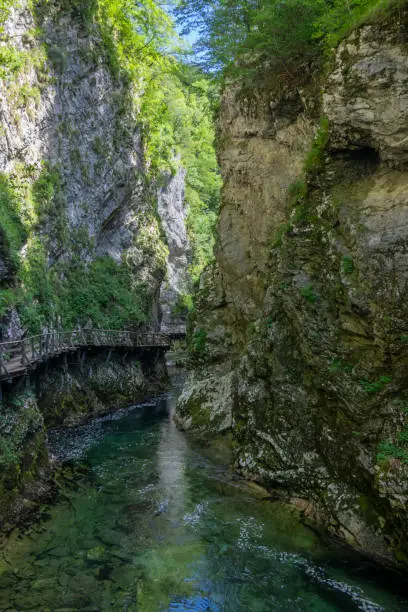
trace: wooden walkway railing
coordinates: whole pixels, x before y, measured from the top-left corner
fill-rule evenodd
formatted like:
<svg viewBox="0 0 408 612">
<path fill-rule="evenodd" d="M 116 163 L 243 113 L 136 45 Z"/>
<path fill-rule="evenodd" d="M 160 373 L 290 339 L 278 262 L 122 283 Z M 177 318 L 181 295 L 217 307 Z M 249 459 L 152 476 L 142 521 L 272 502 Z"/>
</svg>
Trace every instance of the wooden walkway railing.
<svg viewBox="0 0 408 612">
<path fill-rule="evenodd" d="M 154 348 L 170 348 L 170 337 L 162 333 L 148 332 L 142 333 L 119 330 L 108 330 L 92 329 L 90 330 L 76 330 L 69 332 L 50 331 L 39 335 L 25 338 L 19 341 L 0 343 L 0 381 L 17 377 L 34 368 L 41 363 L 59 355 L 77 350 L 79 348 L 96 347 L 141 349 Z"/>
</svg>

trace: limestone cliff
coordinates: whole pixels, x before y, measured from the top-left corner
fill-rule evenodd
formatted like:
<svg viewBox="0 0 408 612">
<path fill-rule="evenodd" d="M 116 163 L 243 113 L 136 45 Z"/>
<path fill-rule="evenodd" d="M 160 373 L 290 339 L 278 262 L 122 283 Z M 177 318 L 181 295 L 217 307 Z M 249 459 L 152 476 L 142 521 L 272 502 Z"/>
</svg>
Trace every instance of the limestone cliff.
<svg viewBox="0 0 408 612">
<path fill-rule="evenodd" d="M 6 66 L 0 85 L 0 169 L 4 191 L 8 190 L 20 217 L 3 238 L 1 270 L 4 287 L 13 287 L 22 281 L 15 278 L 17 252 L 31 274 L 33 260 L 43 257 L 45 268 L 53 270 L 64 286 L 70 284 L 70 264 L 108 260 L 125 274 L 129 300 L 134 300 L 134 324 L 139 319 L 157 327 L 160 323 L 160 289 L 165 280 L 170 292 L 165 302 L 170 311 L 176 300 L 172 274 L 166 279 L 168 269 L 178 268 L 177 274 L 182 276 L 187 267 L 184 198 L 184 170 L 180 168 L 176 178 L 150 174 L 143 141 L 141 111 L 143 84 L 129 84 L 123 77 L 113 74 L 98 27 L 88 23 L 61 1 L 46 3 L 36 2 L 31 10 L 24 1 L 11 8 L 3 29 L 1 48 L 15 55 L 18 68 Z M 81 320 L 80 312 L 72 312 L 72 318 L 60 313 L 57 305 L 48 313 L 40 306 L 38 317 L 44 325 L 56 324 L 56 315 L 61 314 L 64 328 L 69 328 Z M 5 295 L 2 306 L 5 330 L 10 314 L 6 306 L 15 302 L 23 314 L 23 324 L 33 327 L 40 324 L 25 306 Z M 180 232 L 184 236 L 178 245 L 177 264 L 168 262 L 169 244 Z M 88 316 L 95 325 L 99 323 L 91 311 Z M 35 295 L 33 303 L 41 302 L 42 296 Z M 16 233 L 20 233 L 20 243 L 12 239 Z M 160 228 L 163 222 L 167 228 L 164 234 Z M 170 191 L 172 196 L 166 200 L 165 194 Z M 3 213 L 1 226 L 6 226 Z"/>
<path fill-rule="evenodd" d="M 187 212 L 184 205 L 185 199 L 184 191 L 185 187 L 185 171 L 181 168 L 176 175 L 167 177 L 165 186 L 160 190 L 158 198 L 158 210 L 162 223 L 168 247 L 167 268 L 167 276 L 161 291 L 161 309 L 162 315 L 161 328 L 165 333 L 176 334 L 186 334 L 186 316 L 175 311 L 180 295 L 188 292 L 188 271 L 190 246 L 186 226 L 186 218 Z"/>
<path fill-rule="evenodd" d="M 222 202 L 217 231 L 218 239 L 216 264 L 204 272 L 196 302 L 196 333 L 199 346 L 196 357 L 200 357 L 200 368 L 192 376 L 191 384 L 186 387 L 182 396 L 178 416 L 180 423 L 189 426 L 196 417 L 207 428 L 209 419 L 203 419 L 203 413 L 208 412 L 212 426 L 217 430 L 230 427 L 231 419 L 234 360 L 242 353 L 262 308 L 269 258 L 270 243 L 274 230 L 285 221 L 287 188 L 300 174 L 304 158 L 312 140 L 315 114 L 313 95 L 307 91 L 307 103 L 302 97 L 302 92 L 287 92 L 271 91 L 263 88 L 255 92 L 244 92 L 233 86 L 224 93 L 219 121 L 220 134 L 218 154 L 224 183 Z M 211 365 L 210 370 L 205 369 L 208 361 Z M 220 383 L 224 393 L 218 392 Z M 188 404 L 187 412 L 182 408 Z"/>
<path fill-rule="evenodd" d="M 356 548 L 389 562 L 407 564 L 408 434 L 407 342 L 408 338 L 407 285 L 408 241 L 408 94 L 407 15 L 404 11 L 383 17 L 354 31 L 338 48 L 329 74 L 322 79 L 322 98 L 312 76 L 308 87 L 292 90 L 265 74 L 265 84 L 250 93 L 231 87 L 224 96 L 220 120 L 221 142 L 220 158 L 225 185 L 218 231 L 217 264 L 204 274 L 198 296 L 191 344 L 196 366 L 179 404 L 178 421 L 184 426 L 208 432 L 232 428 L 236 464 L 242 472 L 300 504 L 311 515 Z"/>
</svg>

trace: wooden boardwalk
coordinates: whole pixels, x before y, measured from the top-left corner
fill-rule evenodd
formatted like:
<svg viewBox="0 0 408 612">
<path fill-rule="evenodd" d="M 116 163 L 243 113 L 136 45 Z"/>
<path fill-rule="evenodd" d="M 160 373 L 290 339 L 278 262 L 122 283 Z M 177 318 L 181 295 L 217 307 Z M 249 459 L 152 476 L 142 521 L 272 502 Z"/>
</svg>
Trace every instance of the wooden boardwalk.
<svg viewBox="0 0 408 612">
<path fill-rule="evenodd" d="M 119 330 L 107 330 L 94 329 L 90 330 L 75 330 L 71 332 L 64 332 L 52 331 L 35 336 L 25 338 L 19 341 L 0 343 L 0 381 L 10 380 L 23 375 L 48 360 L 63 354 L 73 352 L 81 348 L 93 348 L 98 347 L 139 349 L 144 350 L 154 348 L 165 350 L 169 349 L 171 344 L 170 336 L 162 333 L 149 332 L 143 333 Z"/>
</svg>

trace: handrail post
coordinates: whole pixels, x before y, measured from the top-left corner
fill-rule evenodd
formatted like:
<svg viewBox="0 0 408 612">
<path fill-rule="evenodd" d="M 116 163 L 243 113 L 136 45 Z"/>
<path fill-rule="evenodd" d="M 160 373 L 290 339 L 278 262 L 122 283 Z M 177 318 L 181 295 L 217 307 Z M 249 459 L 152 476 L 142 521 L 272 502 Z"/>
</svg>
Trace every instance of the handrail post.
<svg viewBox="0 0 408 612">
<path fill-rule="evenodd" d="M 19 344 L 20 345 L 21 359 L 21 364 L 24 365 L 28 365 L 29 363 L 25 350 L 25 344 L 23 339 Z"/>
</svg>

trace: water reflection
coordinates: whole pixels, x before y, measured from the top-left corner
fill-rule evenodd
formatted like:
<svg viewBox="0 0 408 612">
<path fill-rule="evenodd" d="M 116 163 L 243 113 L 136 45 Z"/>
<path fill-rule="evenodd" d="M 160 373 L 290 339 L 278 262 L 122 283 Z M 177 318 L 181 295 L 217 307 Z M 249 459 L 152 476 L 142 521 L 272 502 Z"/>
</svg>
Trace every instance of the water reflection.
<svg viewBox="0 0 408 612">
<path fill-rule="evenodd" d="M 188 450 L 187 441 L 185 437 L 177 428 L 172 418 L 176 405 L 179 389 L 182 383 L 180 378 L 169 393 L 167 399 L 166 406 L 168 417 L 160 424 L 160 440 L 157 453 L 157 460 L 159 476 L 159 488 L 163 493 L 163 497 L 158 508 L 157 512 L 166 512 L 169 525 L 172 529 L 176 526 L 186 504 L 185 497 L 187 486 L 185 471 L 186 467 L 186 458 Z"/>
</svg>

